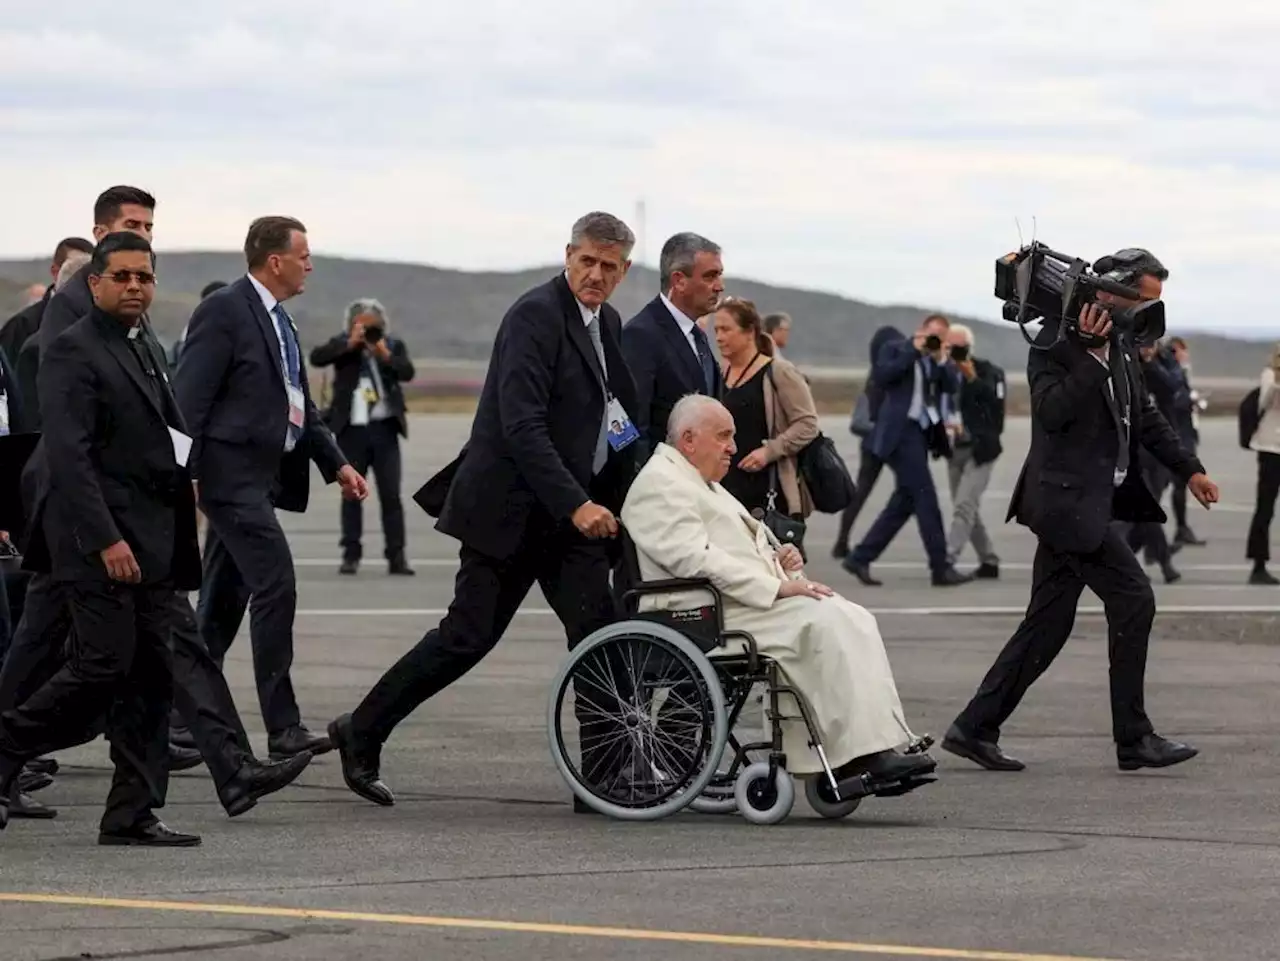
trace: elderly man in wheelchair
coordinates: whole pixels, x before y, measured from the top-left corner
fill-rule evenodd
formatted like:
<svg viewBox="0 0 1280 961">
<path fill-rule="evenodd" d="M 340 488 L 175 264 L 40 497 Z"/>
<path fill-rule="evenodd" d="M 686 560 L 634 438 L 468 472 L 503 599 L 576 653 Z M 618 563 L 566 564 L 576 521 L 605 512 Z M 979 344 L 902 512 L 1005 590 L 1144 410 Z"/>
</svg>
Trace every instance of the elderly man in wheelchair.
<svg viewBox="0 0 1280 961">
<path fill-rule="evenodd" d="M 625 565 L 639 582 L 626 596 L 628 618 L 592 635 L 573 650 L 553 688 L 549 719 L 554 759 L 579 800 L 591 809 L 622 819 L 652 820 L 686 808 L 708 812 L 737 810 L 754 823 L 774 823 L 786 817 L 794 801 L 792 774 L 804 780 L 807 801 L 823 817 L 844 817 L 867 796 L 898 796 L 932 781 L 936 762 L 925 752 L 933 740 L 914 736 L 905 720 L 886 653 L 873 615 L 805 576 L 799 551 L 779 541 L 720 485 L 735 450 L 733 417 L 717 400 L 696 394 L 682 399 L 671 413 L 667 443 L 659 446 L 633 483 L 622 512 Z M 765 739 L 743 745 L 734 728 L 753 691 L 763 686 Z"/>
</svg>

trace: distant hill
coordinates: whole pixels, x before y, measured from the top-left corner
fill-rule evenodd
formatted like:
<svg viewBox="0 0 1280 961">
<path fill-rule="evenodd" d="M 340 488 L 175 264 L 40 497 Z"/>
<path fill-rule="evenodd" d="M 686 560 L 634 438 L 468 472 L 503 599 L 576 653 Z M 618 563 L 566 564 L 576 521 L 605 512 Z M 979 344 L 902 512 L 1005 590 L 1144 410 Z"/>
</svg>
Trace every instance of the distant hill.
<svg viewBox="0 0 1280 961">
<path fill-rule="evenodd" d="M 407 341 L 415 358 L 482 362 L 487 359 L 496 327 L 507 307 L 522 291 L 556 273 L 555 265 L 514 272 L 467 272 L 423 266 L 317 256 L 306 294 L 289 305 L 308 348 L 338 331 L 346 304 L 360 296 L 375 296 L 389 308 L 394 330 Z M 763 312 L 786 310 L 795 320 L 787 356 L 808 366 L 837 368 L 865 366 L 868 340 L 877 327 L 888 324 L 910 331 L 931 308 L 900 305 L 878 306 L 834 295 L 731 278 L 730 293 L 752 299 Z M 242 254 L 223 252 L 162 253 L 159 265 L 160 286 L 152 315 L 161 333 L 171 339 L 181 331 L 204 285 L 214 279 L 231 280 L 244 271 Z M 1254 378 L 1269 356 L 1270 345 L 1187 331 L 1195 352 L 1195 370 L 1199 376 Z M 1015 326 L 953 316 L 975 327 L 980 353 L 1016 373 L 1025 369 L 1026 349 Z M 47 277 L 46 260 L 0 261 L 0 316 L 6 317 L 21 307 L 22 288 Z M 612 300 L 626 320 L 654 296 L 658 284 L 654 270 L 635 267 Z"/>
</svg>

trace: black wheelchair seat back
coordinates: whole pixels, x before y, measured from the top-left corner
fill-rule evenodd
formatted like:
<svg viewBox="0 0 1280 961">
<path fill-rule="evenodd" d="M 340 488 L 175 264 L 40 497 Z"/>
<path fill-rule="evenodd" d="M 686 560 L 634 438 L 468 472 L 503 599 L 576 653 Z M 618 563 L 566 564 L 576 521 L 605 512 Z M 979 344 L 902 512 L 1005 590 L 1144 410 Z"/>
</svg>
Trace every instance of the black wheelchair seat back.
<svg viewBox="0 0 1280 961">
<path fill-rule="evenodd" d="M 688 637 L 702 652 L 708 653 L 723 646 L 723 619 L 722 600 L 718 590 L 708 580 L 675 578 L 645 582 L 641 580 L 641 572 L 637 550 L 626 529 L 620 525 L 619 536 L 621 559 L 621 572 L 624 582 L 623 605 L 626 616 L 632 619 L 652 621 L 671 627 Z M 699 592 L 707 595 L 710 603 L 687 609 L 639 611 L 640 600 L 647 595 L 657 596 L 685 592 Z"/>
</svg>

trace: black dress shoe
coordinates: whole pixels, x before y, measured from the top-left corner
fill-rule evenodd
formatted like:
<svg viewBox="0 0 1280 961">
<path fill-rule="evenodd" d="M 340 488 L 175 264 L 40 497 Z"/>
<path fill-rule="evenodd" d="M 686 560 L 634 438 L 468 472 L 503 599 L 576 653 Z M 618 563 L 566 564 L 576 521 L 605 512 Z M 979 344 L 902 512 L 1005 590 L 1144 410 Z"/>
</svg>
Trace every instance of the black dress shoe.
<svg viewBox="0 0 1280 961">
<path fill-rule="evenodd" d="M 975 569 L 972 575 L 974 579 L 990 579 L 994 580 L 999 578 L 999 565 L 990 563 L 982 563 L 979 567 Z"/>
<path fill-rule="evenodd" d="M 837 778 L 837 788 L 842 799 L 848 799 L 878 793 L 893 785 L 931 774 L 936 768 L 936 761 L 927 754 L 901 754 L 894 751 L 885 751 L 853 760 L 833 772 Z"/>
<path fill-rule="evenodd" d="M 973 576 L 961 573 L 952 566 L 933 572 L 931 580 L 933 586 L 940 587 L 956 586 L 966 584 L 973 580 Z"/>
<path fill-rule="evenodd" d="M 843 560 L 847 555 L 849 551 L 848 544 L 842 544 L 838 543 L 833 546 L 831 554 L 834 559 Z"/>
<path fill-rule="evenodd" d="M 1145 736 L 1135 743 L 1126 745 L 1117 744 L 1117 758 L 1120 770 L 1131 771 L 1143 768 L 1164 768 L 1184 762 L 1197 756 L 1199 750 L 1183 743 L 1171 741 L 1153 733 Z"/>
<path fill-rule="evenodd" d="M 360 742 L 355 736 L 351 726 L 351 715 L 347 714 L 335 719 L 328 727 L 329 738 L 340 754 L 344 780 L 349 789 L 359 796 L 381 806 L 392 806 L 395 802 L 394 795 L 388 786 L 381 780 L 379 771 L 380 755 L 380 746 Z"/>
<path fill-rule="evenodd" d="M 52 776 L 57 774 L 59 770 L 59 764 L 57 760 L 52 758 L 36 758 L 26 762 L 25 766 L 27 770 Z"/>
<path fill-rule="evenodd" d="M 282 789 L 290 784 L 306 769 L 313 757 L 308 751 L 281 761 L 261 762 L 255 759 L 247 760 L 229 782 L 219 790 L 220 800 L 229 817 L 234 818 L 252 809 L 260 799 Z"/>
<path fill-rule="evenodd" d="M 872 577 L 870 570 L 869 565 L 861 563 L 854 562 L 846 558 L 842 563 L 843 569 L 854 576 L 865 586 L 882 586 L 882 582 Z"/>
<path fill-rule="evenodd" d="M 1197 537 L 1191 528 L 1187 527 L 1180 527 L 1175 535 L 1174 542 L 1180 544 L 1191 546 L 1203 546 L 1207 544 L 1206 541 Z"/>
<path fill-rule="evenodd" d="M 171 747 L 185 749 L 198 750 L 194 736 L 188 728 L 170 728 L 169 741 Z"/>
<path fill-rule="evenodd" d="M 359 564 L 358 560 L 344 559 L 341 564 L 339 570 L 339 574 L 348 576 L 357 575 Z"/>
<path fill-rule="evenodd" d="M 600 812 L 588 805 L 575 795 L 573 798 L 573 813 L 578 814 L 584 814 L 599 815 Z"/>
<path fill-rule="evenodd" d="M 1025 767 L 1024 763 L 1005 754 L 996 742 L 983 740 L 966 734 L 953 724 L 948 730 L 942 742 L 943 749 L 960 757 L 970 760 L 988 770 L 999 771 L 1022 771 Z"/>
<path fill-rule="evenodd" d="M 157 821 L 151 824 L 117 832 L 100 832 L 98 844 L 106 846 L 188 847 L 198 846 L 203 842 L 199 836 L 179 833 L 171 830 L 163 822 Z"/>
<path fill-rule="evenodd" d="M 1252 571 L 1249 578 L 1248 583 L 1255 586 L 1273 586 L 1280 585 L 1280 580 L 1274 576 L 1263 566 L 1258 566 Z"/>
<path fill-rule="evenodd" d="M 1162 573 L 1166 584 L 1172 584 L 1176 583 L 1182 579 L 1181 573 L 1170 563 L 1162 564 Z"/>
<path fill-rule="evenodd" d="M 169 773 L 174 773 L 192 769 L 203 763 L 203 758 L 199 750 L 194 748 L 185 748 L 170 744 L 169 749 Z"/>
<path fill-rule="evenodd" d="M 269 758 L 273 760 L 282 760 L 305 753 L 316 755 L 327 753 L 334 747 L 329 737 L 315 735 L 304 726 L 300 724 L 268 737 Z"/>
<path fill-rule="evenodd" d="M 57 810 L 33 799 L 28 795 L 19 792 L 9 799 L 9 819 L 16 819 L 21 818 L 47 820 L 56 818 L 58 814 Z"/>
<path fill-rule="evenodd" d="M 54 783 L 54 779 L 51 775 L 25 770 L 18 775 L 17 782 L 17 788 L 21 793 L 32 794 L 47 788 Z"/>
<path fill-rule="evenodd" d="M 389 562 L 388 569 L 389 576 L 416 576 L 416 571 L 410 567 L 406 560 L 402 558 L 398 558 Z"/>
</svg>

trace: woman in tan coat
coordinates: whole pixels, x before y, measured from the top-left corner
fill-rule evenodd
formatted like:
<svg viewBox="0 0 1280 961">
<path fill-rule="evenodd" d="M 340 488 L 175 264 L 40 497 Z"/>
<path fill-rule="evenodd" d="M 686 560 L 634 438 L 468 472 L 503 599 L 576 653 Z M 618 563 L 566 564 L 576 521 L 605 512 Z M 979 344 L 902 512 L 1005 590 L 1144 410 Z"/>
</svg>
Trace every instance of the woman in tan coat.
<svg viewBox="0 0 1280 961">
<path fill-rule="evenodd" d="M 1258 455 L 1258 477 L 1254 514 L 1250 526 L 1247 545 L 1247 556 L 1254 564 L 1249 581 L 1255 585 L 1276 585 L 1280 583 L 1266 568 L 1270 558 L 1269 531 L 1280 486 L 1280 382 L 1280 343 L 1273 350 L 1270 366 L 1262 372 L 1259 393 L 1259 424 L 1249 445 Z"/>
<path fill-rule="evenodd" d="M 771 492 L 775 511 L 801 520 L 812 513 L 813 505 L 797 469 L 796 455 L 819 435 L 815 404 L 807 383 L 794 365 L 778 356 L 773 342 L 763 329 L 761 316 L 751 301 L 727 297 L 714 316 L 714 334 L 721 355 L 725 386 L 723 401 L 735 420 L 737 452 L 722 485 L 750 511 L 768 509 Z"/>
</svg>

